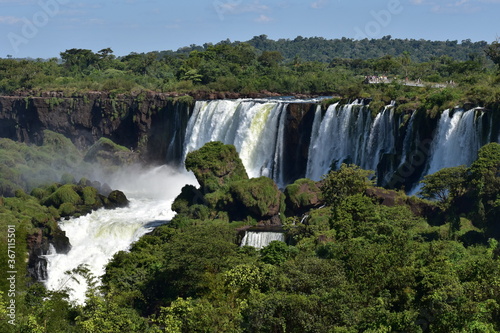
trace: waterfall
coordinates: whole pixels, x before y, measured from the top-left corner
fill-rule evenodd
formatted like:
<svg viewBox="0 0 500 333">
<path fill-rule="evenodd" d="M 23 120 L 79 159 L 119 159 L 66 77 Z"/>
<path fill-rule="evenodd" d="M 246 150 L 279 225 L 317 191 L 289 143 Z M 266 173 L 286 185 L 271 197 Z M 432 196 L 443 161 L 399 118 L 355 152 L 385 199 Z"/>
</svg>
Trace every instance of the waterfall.
<svg viewBox="0 0 500 333">
<path fill-rule="evenodd" d="M 472 109 L 465 112 L 462 110 L 454 110 L 453 115 L 449 109 L 443 112 L 440 118 L 437 128 L 437 132 L 431 146 L 431 153 L 426 174 L 431 174 L 436 172 L 443 168 L 464 165 L 470 165 L 477 157 L 478 150 L 482 146 L 481 137 L 481 118 L 485 114 L 481 113 L 476 117 L 477 109 Z"/>
<path fill-rule="evenodd" d="M 395 151 L 394 115 L 394 106 L 392 103 L 390 106 L 386 106 L 382 112 L 378 113 L 370 130 L 370 134 L 368 144 L 366 148 L 367 152 L 363 159 L 363 167 L 372 170 L 376 170 L 382 154 L 387 153 L 394 153 Z"/>
<path fill-rule="evenodd" d="M 404 137 L 403 144 L 402 152 L 400 162 L 398 168 L 402 166 L 407 160 L 407 156 L 410 151 L 412 143 L 412 140 L 415 139 L 413 135 L 414 131 L 413 127 L 417 112 L 415 110 L 410 117 L 406 132 Z"/>
<path fill-rule="evenodd" d="M 349 104 L 335 103 L 324 110 L 317 100 L 262 100 L 242 99 L 231 100 L 197 101 L 187 125 L 184 142 L 183 157 L 189 152 L 201 148 L 206 142 L 218 140 L 235 146 L 250 177 L 269 176 L 282 188 L 292 180 L 288 172 L 293 169 L 293 175 L 318 180 L 332 169 L 336 169 L 343 163 L 351 163 L 376 172 L 379 185 L 403 184 L 409 189 L 420 177 L 445 167 L 472 163 L 480 146 L 497 137 L 496 128 L 481 109 L 445 111 L 437 122 L 425 118 L 424 125 L 415 111 L 411 116 L 406 127 L 400 128 L 404 117 L 395 113 L 394 102 L 372 117 L 372 111 L 359 100 Z M 316 103 L 316 107 L 304 112 L 301 118 L 293 118 L 293 125 L 289 121 L 288 104 L 305 102 Z M 311 138 L 301 147 L 291 147 L 290 133 L 298 134 L 289 130 L 297 130 L 299 123 Z M 435 134 L 432 144 L 429 137 L 433 129 Z M 424 143 L 432 147 L 426 149 L 419 149 Z M 289 153 L 300 148 L 296 155 Z"/>
<path fill-rule="evenodd" d="M 366 169 L 376 170 L 383 154 L 395 152 L 394 110 L 393 104 L 387 106 L 373 120 L 370 110 L 359 103 L 345 105 L 333 104 L 327 110 L 323 118 L 320 120 L 321 112 L 317 110 L 315 116 L 310 144 L 306 177 L 318 181 L 324 174 L 328 173 L 331 167 L 338 168 L 341 163 L 354 163 Z"/>
<path fill-rule="evenodd" d="M 178 146 L 177 148 L 179 134 L 182 130 L 182 126 L 181 117 L 179 110 L 175 109 L 174 110 L 174 115 L 172 132 L 168 134 L 171 136 L 170 141 L 168 144 L 167 150 L 166 161 L 168 162 L 172 162 L 176 160 L 176 156 L 178 153 Z"/>
<path fill-rule="evenodd" d="M 284 233 L 280 232 L 272 232 L 264 231 L 260 232 L 254 231 L 246 231 L 241 243 L 241 246 L 251 246 L 257 249 L 260 249 L 267 246 L 270 242 L 275 241 L 285 241 Z"/>
<path fill-rule="evenodd" d="M 284 134 L 286 115 L 286 106 L 280 113 L 280 117 L 278 131 L 276 139 L 277 146 L 276 147 L 274 157 L 274 162 L 273 173 L 272 177 L 280 188 L 282 188 L 286 186 L 283 175 L 285 165 L 284 160 Z"/>
<path fill-rule="evenodd" d="M 285 113 L 288 103 L 277 101 L 240 100 L 217 100 L 215 101 L 197 101 L 187 127 L 183 158 L 190 152 L 200 148 L 206 143 L 212 141 L 220 141 L 226 144 L 231 144 L 235 146 L 250 177 L 268 176 L 273 178 L 278 182 L 282 178 L 283 167 L 282 159 L 283 139 L 285 119 Z"/>
<path fill-rule="evenodd" d="M 99 277 L 104 274 L 105 266 L 116 252 L 128 249 L 130 245 L 155 227 L 168 222 L 175 215 L 171 210 L 171 204 L 183 185 L 187 183 L 194 184 L 193 177 L 178 173 L 166 167 L 159 167 L 151 170 L 127 169 L 117 173 L 110 183 L 114 188 L 121 188 L 126 194 L 130 201 L 129 207 L 111 210 L 101 209 L 84 216 L 59 222 L 59 226 L 66 234 L 72 246 L 71 250 L 66 254 L 51 253 L 46 255 L 48 276 L 45 282 L 48 289 L 58 291 L 69 287 L 70 299 L 80 304 L 85 301 L 86 283 L 80 278 L 65 273 L 83 264 L 87 266 L 95 277 Z"/>
</svg>

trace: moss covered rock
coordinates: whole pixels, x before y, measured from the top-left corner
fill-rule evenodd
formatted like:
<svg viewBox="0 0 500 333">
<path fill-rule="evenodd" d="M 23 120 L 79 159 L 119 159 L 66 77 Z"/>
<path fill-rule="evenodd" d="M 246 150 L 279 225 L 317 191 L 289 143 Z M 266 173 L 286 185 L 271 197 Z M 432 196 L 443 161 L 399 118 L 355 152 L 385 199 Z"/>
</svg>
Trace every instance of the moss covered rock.
<svg viewBox="0 0 500 333">
<path fill-rule="evenodd" d="M 188 154 L 185 163 L 187 169 L 193 171 L 201 187 L 197 189 L 192 185 L 185 186 L 172 205 L 172 209 L 179 214 L 176 219 L 180 221 L 183 214 L 185 219 L 203 220 L 208 218 L 231 221 L 250 221 L 275 224 L 281 224 L 279 215 L 284 212 L 284 196 L 279 190 L 276 184 L 270 178 L 264 177 L 249 179 L 242 162 L 234 146 L 224 144 L 220 142 L 210 142 L 198 150 Z"/>
<path fill-rule="evenodd" d="M 287 186 L 284 192 L 286 199 L 286 205 L 288 214 L 293 215 L 300 215 L 313 208 L 324 204 L 322 192 L 317 183 L 309 179 L 297 179 L 294 183 Z"/>
<path fill-rule="evenodd" d="M 231 182 L 248 179 L 248 176 L 242 162 L 237 153 L 236 148 L 232 145 L 226 145 L 221 142 L 209 142 L 197 151 L 190 152 L 187 156 L 185 162 L 186 169 L 193 172 L 201 187 L 203 193 L 215 192 L 217 190 Z"/>
<path fill-rule="evenodd" d="M 258 219 L 268 219 L 278 214 L 280 210 L 281 193 L 272 179 L 265 177 L 260 177 L 247 180 L 236 181 L 230 184 L 229 192 L 233 198 L 235 207 L 247 212 L 251 215 Z"/>
<path fill-rule="evenodd" d="M 70 216 L 74 215 L 77 211 L 76 207 L 71 203 L 67 202 L 64 203 L 59 206 L 59 214 L 63 217 Z"/>
<path fill-rule="evenodd" d="M 80 196 L 77 192 L 78 186 L 69 184 L 61 186 L 45 199 L 42 202 L 43 205 L 48 206 L 53 206 L 58 209 L 62 204 L 66 203 L 70 203 L 74 205 L 82 204 L 82 200 Z"/>
<path fill-rule="evenodd" d="M 119 145 L 115 143 L 111 140 L 107 138 L 100 138 L 95 144 L 91 146 L 84 158 L 85 161 L 91 163 L 97 163 L 105 167 L 113 168 L 118 166 L 132 164 L 138 161 L 138 155 L 125 147 Z"/>
<path fill-rule="evenodd" d="M 129 202 L 125 195 L 122 191 L 117 190 L 113 190 L 109 195 L 105 203 L 105 207 L 109 209 L 111 209 L 123 207 L 127 207 L 129 203 Z"/>
<path fill-rule="evenodd" d="M 85 205 L 94 206 L 100 206 L 103 204 L 102 203 L 99 196 L 98 190 L 96 188 L 89 186 L 87 186 L 82 189 L 82 193 L 83 199 Z"/>
<path fill-rule="evenodd" d="M 70 185 L 72 184 L 62 185 L 56 183 L 42 188 L 34 188 L 31 195 L 39 199 L 42 205 L 49 207 L 53 207 L 59 213 L 61 217 L 78 216 L 87 214 L 94 210 L 104 207 L 111 209 L 127 206 L 129 202 L 124 193 L 120 191 L 110 191 L 108 198 L 100 193 L 97 188 L 90 186 Z"/>
<path fill-rule="evenodd" d="M 57 157 L 61 157 L 65 159 L 66 163 L 73 165 L 80 163 L 82 157 L 80 152 L 72 142 L 70 139 L 61 134 L 53 132 L 49 130 L 43 130 L 43 149 L 50 154 L 53 154 Z"/>
<path fill-rule="evenodd" d="M 199 190 L 195 186 L 191 185 L 185 185 L 182 189 L 180 194 L 177 196 L 172 205 L 172 210 L 179 214 L 184 214 L 188 213 L 190 206 L 199 203 L 205 202 L 203 196 Z"/>
</svg>

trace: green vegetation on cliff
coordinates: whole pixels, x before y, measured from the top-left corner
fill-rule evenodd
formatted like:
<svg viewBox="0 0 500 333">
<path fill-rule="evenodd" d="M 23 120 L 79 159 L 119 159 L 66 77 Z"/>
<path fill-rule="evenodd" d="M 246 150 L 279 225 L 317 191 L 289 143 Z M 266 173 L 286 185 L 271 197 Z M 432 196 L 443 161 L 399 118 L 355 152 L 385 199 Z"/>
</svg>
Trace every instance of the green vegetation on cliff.
<svg viewBox="0 0 500 333">
<path fill-rule="evenodd" d="M 185 164 L 187 170 L 193 172 L 198 181 L 201 186 L 202 191 L 209 192 L 213 192 L 224 187 L 229 183 L 237 180 L 248 179 L 248 176 L 241 160 L 234 146 L 230 145 L 226 145 L 220 142 L 209 142 L 197 151 L 189 153 L 186 157 Z"/>
<path fill-rule="evenodd" d="M 320 38 L 297 38 L 293 40 L 272 41 L 262 34 L 245 43 L 232 43 L 224 42 L 182 49 L 177 52 L 152 52 L 116 58 L 109 48 L 96 53 L 85 49 L 72 49 L 61 52 L 62 64 L 55 59 L 35 61 L 8 59 L 0 59 L 0 94 L 10 94 L 37 95 L 44 91 L 57 91 L 68 97 L 77 96 L 90 91 L 106 91 L 114 95 L 125 93 L 136 96 L 145 91 L 171 92 L 176 96 L 187 94 L 194 96 L 234 96 L 278 93 L 289 94 L 337 95 L 346 98 L 374 98 L 374 107 L 379 103 L 398 99 L 402 108 L 415 109 L 419 107 L 442 109 L 451 106 L 468 103 L 492 108 L 498 106 L 500 93 L 498 76 L 494 64 L 498 63 L 497 43 L 458 41 L 435 42 L 419 40 L 403 40 L 387 38 L 357 41 L 345 39 L 331 41 Z M 58 105 L 57 97 L 47 101 L 51 105 Z M 371 77 L 374 84 L 364 84 L 367 77 Z M 116 111 L 113 118 L 121 116 Z"/>
<path fill-rule="evenodd" d="M 40 309 L 56 304 L 60 328 L 51 331 L 98 332 L 112 331 L 137 332 L 390 332 L 494 332 L 500 330 L 500 285 L 497 277 L 500 272 L 499 245 L 495 225 L 498 196 L 499 143 L 482 147 L 477 161 L 469 168 L 456 168 L 426 177 L 422 191 L 428 198 L 438 198 L 440 202 L 432 202 L 373 186 L 370 172 L 351 165 L 343 165 L 338 171 L 332 171 L 318 184 L 304 178 L 288 186 L 283 197 L 268 178 L 247 179 L 246 173 L 230 174 L 240 168 L 232 147 L 213 142 L 190 154 L 192 170 L 206 183 L 219 185 L 213 192 L 205 192 L 187 185 L 173 204 L 179 214 L 171 224 L 160 226 L 131 246 L 130 252 L 118 252 L 107 266 L 101 288 L 90 288 L 86 306 L 70 306 L 60 294 L 44 295 L 24 326 L 43 327 L 43 322 L 54 315 Z M 274 241 L 260 251 L 247 247 L 238 247 L 239 235 L 231 215 L 235 206 L 242 216 L 264 216 L 270 207 L 279 203 L 279 217 L 287 234 L 287 243 Z M 225 157 L 208 166 L 203 163 L 205 157 L 219 154 L 226 151 Z M 227 199 L 215 206 L 206 198 L 217 193 Z M 469 210 L 464 206 L 458 211 L 448 203 L 470 201 Z M 216 173 L 226 161 L 228 173 Z M 284 216 L 285 202 L 292 205 Z M 483 210 L 485 221 L 476 218 Z M 92 280 L 84 270 L 80 273 Z M 254 223 L 250 217 L 244 223 Z M 77 202 L 76 195 L 69 198 Z"/>
<path fill-rule="evenodd" d="M 29 191 L 33 188 L 48 183 L 60 180 L 62 174 L 71 170 L 77 171 L 81 165 L 82 158 L 81 154 L 76 148 L 70 140 L 59 134 L 46 130 L 44 132 L 43 145 L 37 146 L 20 143 L 7 139 L 0 138 L 0 195 L 13 196 L 17 189 L 21 189 L 25 191 Z"/>
</svg>

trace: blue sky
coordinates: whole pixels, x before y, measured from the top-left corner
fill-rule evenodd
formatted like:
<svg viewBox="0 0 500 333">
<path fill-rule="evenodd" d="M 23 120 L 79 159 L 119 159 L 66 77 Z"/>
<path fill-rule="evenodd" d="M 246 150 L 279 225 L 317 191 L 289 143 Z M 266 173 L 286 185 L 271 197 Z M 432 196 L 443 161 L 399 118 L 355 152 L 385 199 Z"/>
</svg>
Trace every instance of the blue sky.
<svg viewBox="0 0 500 333">
<path fill-rule="evenodd" d="M 398 38 L 405 38 L 437 40 L 451 40 L 494 41 L 500 33 L 500 0 L 311 0 L 307 1 L 221 0 L 202 1 L 198 0 L 174 1 L 158 0 L 0 0 L 0 58 L 5 56 L 42 58 L 57 57 L 61 51 L 72 48 L 85 48 L 95 51 L 109 47 L 119 56 L 135 52 L 145 52 L 161 50 L 173 50 L 192 44 L 215 43 L 228 38 L 232 41 L 244 41 L 265 33 L 271 39 L 320 36 L 329 39 L 345 37 L 352 38 L 378 38 L 388 35 Z"/>
</svg>

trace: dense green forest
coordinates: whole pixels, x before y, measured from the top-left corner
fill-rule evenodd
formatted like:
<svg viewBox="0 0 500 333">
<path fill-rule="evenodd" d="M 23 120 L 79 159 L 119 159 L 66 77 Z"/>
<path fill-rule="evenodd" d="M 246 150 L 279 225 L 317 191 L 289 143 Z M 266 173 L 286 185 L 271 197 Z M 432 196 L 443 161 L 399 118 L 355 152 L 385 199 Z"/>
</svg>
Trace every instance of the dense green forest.
<svg viewBox="0 0 500 333">
<path fill-rule="evenodd" d="M 340 40 L 330 41 L 319 38 L 298 38 L 292 41 L 286 40 L 273 41 L 259 35 L 246 43 L 236 43 L 224 42 L 214 45 L 195 46 L 175 52 L 153 52 L 116 57 L 109 48 L 95 52 L 85 49 L 72 49 L 61 52 L 61 59 L 35 60 L 0 59 L 0 94 L 40 95 L 45 91 L 58 91 L 69 97 L 76 96 L 89 91 L 107 91 L 113 94 L 123 93 L 137 95 L 144 91 L 171 92 L 194 95 L 198 92 L 230 92 L 246 96 L 259 93 L 289 95 L 303 94 L 310 95 L 337 95 L 344 98 L 371 98 L 385 101 L 400 98 L 412 103 L 413 109 L 434 102 L 458 105 L 468 103 L 491 106 L 499 102 L 498 78 L 495 64 L 499 64 L 498 53 L 498 42 L 488 44 L 484 42 L 436 42 L 392 39 L 388 37 L 377 40 Z M 364 85 L 367 76 L 387 77 L 390 83 L 379 85 Z M 404 86 L 412 82 L 420 82 L 420 87 Z M 435 84 L 440 84 L 440 90 L 432 89 Z"/>
<path fill-rule="evenodd" d="M 408 39 L 393 39 L 390 35 L 377 39 L 367 39 L 357 40 L 346 38 L 329 40 L 321 37 L 314 37 L 306 38 L 299 36 L 292 40 L 288 39 L 271 40 L 265 35 L 259 35 L 245 42 L 254 47 L 261 52 L 268 51 L 279 51 L 287 62 L 296 59 L 301 59 L 305 61 L 330 62 L 335 58 L 354 59 L 374 59 L 389 55 L 396 57 L 407 53 L 411 54 L 411 59 L 416 62 L 424 62 L 443 56 L 448 56 L 455 60 L 464 61 L 479 57 L 483 59 L 483 51 L 488 45 L 486 41 L 474 42 L 470 40 L 456 41 L 436 41 Z M 193 45 L 174 51 L 165 51 L 159 53 L 162 55 L 177 55 L 181 54 L 188 55 L 192 51 L 205 51 L 212 44 L 204 44 L 203 46 Z M 227 40 L 220 43 L 236 46 L 241 43 Z"/>
<path fill-rule="evenodd" d="M 18 282 L 16 327 L 7 324 L 6 295 L 0 311 L 2 331 L 7 332 L 357 332 L 497 332 L 500 328 L 500 266 L 499 227 L 500 144 L 493 143 L 481 148 L 478 159 L 470 166 L 444 169 L 424 179 L 421 195 L 430 201 L 373 186 L 373 172 L 346 165 L 326 175 L 321 183 L 302 178 L 280 192 L 272 180 L 265 177 L 249 179 L 234 147 L 213 142 L 187 156 L 186 167 L 196 175 L 201 188 L 186 185 L 172 206 L 178 213 L 170 224 L 161 226 L 135 243 L 129 252 L 118 252 L 108 265 L 100 287 L 85 266 L 67 274 L 84 277 L 90 284 L 86 305 L 69 304 L 65 290 L 47 291 L 42 284 L 23 279 Z M 14 224 L 22 237 L 39 228 L 51 228 L 68 206 L 97 200 L 96 192 L 65 175 L 62 183 L 36 188 L 29 195 L 18 189 L 13 197 L 1 198 L 0 205 L 1 224 Z M 287 243 L 274 241 L 261 250 L 238 246 L 238 228 L 268 218 L 279 210 L 287 237 Z M 3 138 L 2 146 L 15 145 L 19 154 L 35 154 L 35 150 Z M 59 153 L 62 141 L 70 152 L 72 144 L 53 134 L 58 141 Z M 45 150 L 54 149 L 53 143 L 47 142 Z M 25 272 L 21 259 L 18 272 Z M 3 252 L 0 260 L 8 260 Z M 304 211 L 308 217 L 301 221 Z"/>
</svg>

